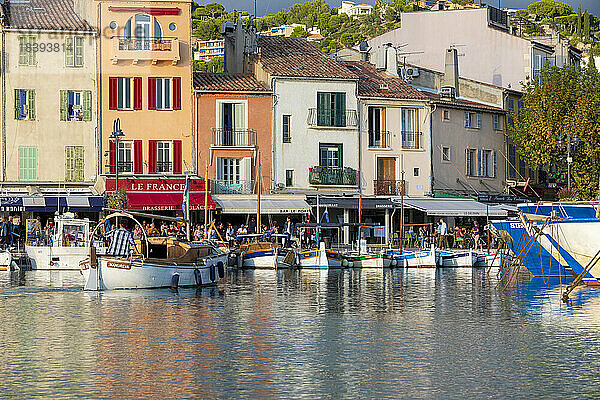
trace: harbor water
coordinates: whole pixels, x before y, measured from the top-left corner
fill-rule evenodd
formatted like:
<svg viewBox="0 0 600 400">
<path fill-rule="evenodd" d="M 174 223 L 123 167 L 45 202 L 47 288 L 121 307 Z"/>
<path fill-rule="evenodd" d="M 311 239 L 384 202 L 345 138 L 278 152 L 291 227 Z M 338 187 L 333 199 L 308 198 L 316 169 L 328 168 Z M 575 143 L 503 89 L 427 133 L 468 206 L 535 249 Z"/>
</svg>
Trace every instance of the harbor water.
<svg viewBox="0 0 600 400">
<path fill-rule="evenodd" d="M 79 272 L 28 272 L 21 276 L 0 276 L 0 398 L 136 398 L 390 398 L 599 398 L 600 390 L 597 381 L 600 371 L 600 289 L 576 289 L 568 306 L 560 303 L 561 281 L 526 280 L 498 288 L 495 272 L 479 269 L 295 271 L 288 270 L 232 272 L 222 286 L 201 289 L 117 291 L 100 293 L 83 292 Z"/>
</svg>

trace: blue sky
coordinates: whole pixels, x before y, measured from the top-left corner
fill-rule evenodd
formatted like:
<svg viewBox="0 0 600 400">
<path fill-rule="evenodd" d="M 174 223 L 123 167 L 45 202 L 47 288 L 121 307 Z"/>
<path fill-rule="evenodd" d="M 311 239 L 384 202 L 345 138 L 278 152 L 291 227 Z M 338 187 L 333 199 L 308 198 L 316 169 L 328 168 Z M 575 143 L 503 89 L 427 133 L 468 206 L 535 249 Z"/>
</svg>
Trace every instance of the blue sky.
<svg viewBox="0 0 600 400">
<path fill-rule="evenodd" d="M 293 4 L 304 1 L 292 0 L 257 0 L 258 15 L 274 13 Z M 600 16 L 600 0 L 562 0 L 571 5 L 576 10 L 578 5 L 581 4 L 582 10 L 587 9 L 596 15 Z M 245 10 L 253 12 L 254 6 L 254 0 L 216 0 L 222 4 L 229 10 L 235 9 L 240 10 Z M 499 3 L 502 8 L 523 8 L 534 1 L 524 0 L 488 0 L 483 2 L 497 7 Z M 342 0 L 326 0 L 331 6 L 339 6 Z M 375 0 L 353 0 L 356 2 L 374 4 Z M 198 0 L 201 5 L 215 0 L 209 1 Z M 476 4 L 479 1 L 475 0 Z"/>
</svg>

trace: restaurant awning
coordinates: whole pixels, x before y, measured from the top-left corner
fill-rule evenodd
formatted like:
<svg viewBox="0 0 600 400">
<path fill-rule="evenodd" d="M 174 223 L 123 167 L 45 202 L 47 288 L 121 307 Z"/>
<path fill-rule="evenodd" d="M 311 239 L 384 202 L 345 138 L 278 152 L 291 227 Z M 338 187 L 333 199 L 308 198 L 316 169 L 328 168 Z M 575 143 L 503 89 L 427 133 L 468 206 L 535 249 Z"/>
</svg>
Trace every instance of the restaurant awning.
<svg viewBox="0 0 600 400">
<path fill-rule="evenodd" d="M 359 209 L 359 197 L 319 197 L 319 207 L 324 208 L 355 209 Z M 362 197 L 362 209 L 392 209 L 398 207 L 398 206 L 388 198 Z M 311 197 L 306 201 L 313 207 L 317 207 L 317 201 L 316 197 Z"/>
<path fill-rule="evenodd" d="M 185 187 L 185 179 L 177 178 L 124 178 L 119 180 L 119 189 L 127 191 L 128 205 L 128 210 L 139 211 L 182 211 L 182 206 Z M 207 201 L 208 209 L 216 209 L 216 205 L 210 194 L 204 194 L 205 187 L 203 179 L 195 178 L 190 178 L 189 184 L 190 210 L 204 210 L 205 206 L 205 196 Z M 110 192 L 115 190 L 115 180 L 111 178 L 106 180 L 106 189 Z"/>
<path fill-rule="evenodd" d="M 310 212 L 311 208 L 304 199 L 296 198 L 268 198 L 261 201 L 261 214 L 306 214 Z M 215 199 L 222 209 L 223 214 L 251 214 L 256 213 L 257 203 L 257 199 L 246 199 L 226 198 L 218 196 Z"/>
<path fill-rule="evenodd" d="M 21 212 L 25 211 L 36 212 L 100 212 L 104 206 L 104 198 L 100 196 L 54 195 L 56 196 L 22 197 L 0 197 L 0 211 L 9 212 Z"/>
<path fill-rule="evenodd" d="M 418 199 L 404 198 L 404 206 L 424 212 L 430 216 L 450 217 L 453 216 L 461 217 L 465 216 L 482 217 L 488 216 L 493 217 L 506 217 L 508 214 L 506 210 L 497 206 L 487 206 L 474 200 L 468 199 L 454 199 L 448 198 L 440 199 L 434 198 Z"/>
</svg>

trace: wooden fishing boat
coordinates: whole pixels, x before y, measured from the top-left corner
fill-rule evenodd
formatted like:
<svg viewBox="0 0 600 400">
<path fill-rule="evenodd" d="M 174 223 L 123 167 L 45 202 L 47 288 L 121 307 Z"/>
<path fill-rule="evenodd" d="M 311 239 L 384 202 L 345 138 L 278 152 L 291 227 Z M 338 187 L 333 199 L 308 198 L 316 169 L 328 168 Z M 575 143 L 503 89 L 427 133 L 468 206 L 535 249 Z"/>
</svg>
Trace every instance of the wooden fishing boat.
<svg viewBox="0 0 600 400">
<path fill-rule="evenodd" d="M 477 259 L 477 254 L 472 250 L 446 251 L 447 250 L 437 250 L 438 253 L 439 267 L 459 268 L 463 267 L 470 268 L 474 266 Z"/>
<path fill-rule="evenodd" d="M 214 285 L 225 277 L 228 254 L 209 242 L 198 243 L 184 242 L 171 238 L 156 237 L 149 238 L 145 236 L 140 240 L 136 241 L 136 247 L 140 252 L 127 257 L 123 257 L 108 255 L 96 255 L 94 247 L 90 245 L 90 256 L 79 264 L 85 279 L 84 289 L 96 291 L 119 289 L 149 288 L 199 286 Z M 116 217 L 129 217 L 139 224 L 130 214 L 122 212 L 112 214 L 106 218 Z"/>
<path fill-rule="evenodd" d="M 384 268 L 385 261 L 383 255 L 381 254 L 366 253 L 360 254 L 357 252 L 349 252 L 344 254 L 344 258 L 348 261 L 348 266 L 351 266 L 353 268 Z"/>
<path fill-rule="evenodd" d="M 302 250 L 297 253 L 297 257 L 298 267 L 304 269 L 331 269 L 342 268 L 343 264 L 343 256 L 339 253 L 330 249 L 325 249 L 325 243 L 321 241 L 319 249 L 312 249 Z"/>
</svg>

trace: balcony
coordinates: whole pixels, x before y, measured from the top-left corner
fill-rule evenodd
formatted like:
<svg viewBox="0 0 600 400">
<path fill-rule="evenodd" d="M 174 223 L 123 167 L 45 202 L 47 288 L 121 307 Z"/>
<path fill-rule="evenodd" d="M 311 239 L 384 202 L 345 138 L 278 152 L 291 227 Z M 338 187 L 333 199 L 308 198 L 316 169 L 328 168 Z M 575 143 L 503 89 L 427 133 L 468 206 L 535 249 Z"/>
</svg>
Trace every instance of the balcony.
<svg viewBox="0 0 600 400">
<path fill-rule="evenodd" d="M 348 186 L 356 186 L 358 181 L 358 171 L 352 168 L 344 167 L 346 168 L 334 168 L 317 166 L 309 169 L 309 183 L 312 185 L 325 185 Z"/>
<path fill-rule="evenodd" d="M 133 162 L 118 161 L 118 172 L 121 173 L 132 173 L 133 171 Z"/>
<path fill-rule="evenodd" d="M 211 180 L 211 194 L 254 194 L 254 181 L 240 181 L 234 182 L 222 180 Z"/>
<path fill-rule="evenodd" d="M 256 145 L 256 135 L 254 130 L 248 129 L 230 129 L 212 128 L 213 134 L 213 146 L 220 147 L 250 147 Z"/>
<path fill-rule="evenodd" d="M 358 125 L 358 120 L 356 110 L 345 110 L 339 111 L 334 109 L 319 113 L 316 108 L 310 108 L 308 114 L 307 123 L 309 127 L 318 128 L 356 128 Z"/>
<path fill-rule="evenodd" d="M 422 149 L 422 145 L 421 141 L 422 133 L 420 132 L 402 131 L 402 149 Z"/>
<path fill-rule="evenodd" d="M 374 195 L 388 195 L 397 196 L 401 195 L 402 189 L 402 181 L 390 180 L 374 180 Z"/>
<path fill-rule="evenodd" d="M 139 60 L 150 60 L 154 65 L 159 61 L 171 61 L 174 66 L 180 61 L 179 44 L 178 38 L 159 38 L 161 39 L 149 38 L 113 37 L 112 40 L 113 47 L 111 57 L 113 65 L 122 60 L 132 60 L 133 64 L 137 64 Z"/>
<path fill-rule="evenodd" d="M 159 173 L 170 173 L 172 170 L 172 163 L 167 161 L 168 162 L 157 162 L 156 165 L 156 172 Z"/>
<path fill-rule="evenodd" d="M 388 131 L 375 132 L 369 131 L 369 140 L 368 147 L 371 149 L 383 149 L 390 148 L 391 140 L 391 133 Z"/>
</svg>

